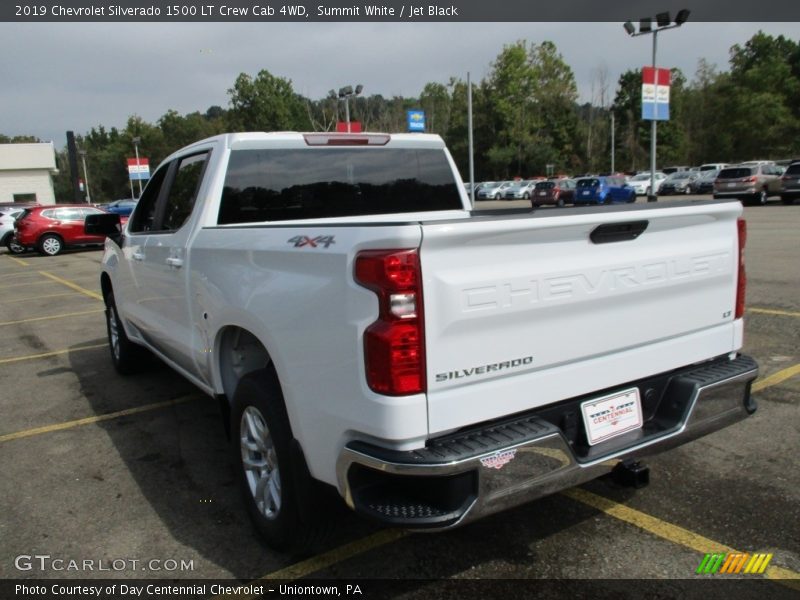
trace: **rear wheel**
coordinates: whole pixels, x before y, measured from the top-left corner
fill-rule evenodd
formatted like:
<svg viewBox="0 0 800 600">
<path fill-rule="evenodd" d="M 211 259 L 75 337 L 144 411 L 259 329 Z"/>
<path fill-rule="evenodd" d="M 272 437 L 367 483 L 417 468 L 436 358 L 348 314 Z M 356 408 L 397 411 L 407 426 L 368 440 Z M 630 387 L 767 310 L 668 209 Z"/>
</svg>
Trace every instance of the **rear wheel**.
<svg viewBox="0 0 800 600">
<path fill-rule="evenodd" d="M 144 363 L 148 359 L 147 352 L 144 348 L 130 341 L 126 334 L 115 304 L 113 292 L 109 292 L 106 298 L 106 313 L 107 333 L 112 361 L 116 370 L 121 374 L 128 375 L 140 371 Z"/>
<path fill-rule="evenodd" d="M 62 238 L 55 234 L 49 233 L 44 235 L 39 239 L 38 246 L 38 251 L 42 254 L 48 256 L 55 256 L 61 253 L 64 248 L 64 243 Z"/>
<path fill-rule="evenodd" d="M 24 245 L 20 244 L 13 234 L 6 237 L 5 245 L 10 253 L 15 255 L 24 253 L 28 250 Z"/>
<path fill-rule="evenodd" d="M 782 203 L 785 205 L 792 205 L 794 202 L 794 198 L 790 196 L 785 196 L 785 195 L 781 197 Z"/>
<path fill-rule="evenodd" d="M 300 507 L 306 502 L 301 493 L 312 489 L 314 483 L 307 471 L 295 467 L 292 463 L 292 433 L 281 390 L 273 369 L 268 368 L 243 375 L 233 396 L 231 415 L 232 453 L 242 494 L 248 513 L 256 528 L 270 546 L 276 550 L 300 552 L 307 550 L 323 533 L 327 524 L 319 509 L 312 514 L 304 514 Z"/>
<path fill-rule="evenodd" d="M 560 197 L 557 199 L 556 206 L 559 207 L 564 207 L 565 205 L 564 199 Z"/>
<path fill-rule="evenodd" d="M 767 190 L 766 189 L 762 189 L 759 193 L 757 199 L 758 204 L 762 205 L 762 206 L 767 204 L 768 196 Z"/>
</svg>

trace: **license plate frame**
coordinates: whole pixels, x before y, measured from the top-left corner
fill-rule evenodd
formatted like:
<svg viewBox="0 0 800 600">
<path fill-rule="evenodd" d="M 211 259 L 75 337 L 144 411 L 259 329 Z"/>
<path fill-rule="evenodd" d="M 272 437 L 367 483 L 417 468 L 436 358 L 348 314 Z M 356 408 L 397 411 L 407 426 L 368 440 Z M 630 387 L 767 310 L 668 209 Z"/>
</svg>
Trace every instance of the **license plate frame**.
<svg viewBox="0 0 800 600">
<path fill-rule="evenodd" d="M 592 446 L 634 430 L 640 429 L 643 424 L 643 418 L 639 388 L 629 388 L 629 389 L 589 400 L 581 403 L 581 409 L 587 441 Z"/>
</svg>

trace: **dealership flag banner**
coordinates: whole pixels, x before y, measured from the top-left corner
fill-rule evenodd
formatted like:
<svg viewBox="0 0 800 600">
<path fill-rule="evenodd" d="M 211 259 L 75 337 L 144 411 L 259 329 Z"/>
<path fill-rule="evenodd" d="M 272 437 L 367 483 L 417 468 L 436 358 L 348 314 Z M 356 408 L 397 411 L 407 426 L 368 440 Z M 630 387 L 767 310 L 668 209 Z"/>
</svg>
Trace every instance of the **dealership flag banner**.
<svg viewBox="0 0 800 600">
<path fill-rule="evenodd" d="M 670 70 L 665 68 L 642 67 L 642 120 L 669 120 L 670 78 Z"/>
<path fill-rule="evenodd" d="M 128 171 L 130 180 L 147 180 L 150 178 L 149 163 L 149 159 L 140 157 L 141 158 L 127 158 Z"/>
</svg>

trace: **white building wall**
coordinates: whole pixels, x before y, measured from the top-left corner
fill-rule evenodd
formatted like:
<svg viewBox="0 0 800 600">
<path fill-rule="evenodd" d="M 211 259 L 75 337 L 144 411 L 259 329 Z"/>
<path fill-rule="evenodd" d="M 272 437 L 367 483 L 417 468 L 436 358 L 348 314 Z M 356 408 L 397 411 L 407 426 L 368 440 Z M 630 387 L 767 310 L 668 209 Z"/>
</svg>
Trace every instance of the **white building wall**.
<svg viewBox="0 0 800 600">
<path fill-rule="evenodd" d="M 0 202 L 14 202 L 14 195 L 25 194 L 36 194 L 35 201 L 41 204 L 55 204 L 55 195 L 52 180 L 52 175 L 58 172 L 56 168 L 55 150 L 52 142 L 39 143 L 0 144 Z"/>
<path fill-rule="evenodd" d="M 14 194 L 36 194 L 36 202 L 43 204 L 55 204 L 55 195 L 51 176 L 49 170 L 0 170 L 0 202 L 14 202 Z"/>
</svg>

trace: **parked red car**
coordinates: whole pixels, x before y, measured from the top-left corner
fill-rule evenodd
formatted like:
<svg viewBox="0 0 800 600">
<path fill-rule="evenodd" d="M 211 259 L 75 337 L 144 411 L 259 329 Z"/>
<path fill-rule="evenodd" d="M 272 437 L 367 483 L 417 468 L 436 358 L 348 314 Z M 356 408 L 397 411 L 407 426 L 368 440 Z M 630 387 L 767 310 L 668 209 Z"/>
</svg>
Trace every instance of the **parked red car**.
<svg viewBox="0 0 800 600">
<path fill-rule="evenodd" d="M 567 203 L 574 203 L 575 188 L 576 186 L 575 181 L 571 179 L 557 179 L 537 183 L 533 194 L 531 198 L 532 206 L 535 207 L 546 204 L 550 204 L 558 206 L 563 206 Z"/>
<path fill-rule="evenodd" d="M 34 248 L 42 254 L 52 256 L 58 255 L 65 247 L 103 244 L 106 236 L 90 235 L 84 234 L 84 222 L 87 215 L 106 212 L 97 208 L 83 204 L 60 204 L 56 205 L 28 207 L 16 220 L 14 238 L 8 245 L 9 251 L 16 254 Z M 123 222 L 127 219 L 123 216 Z"/>
</svg>

